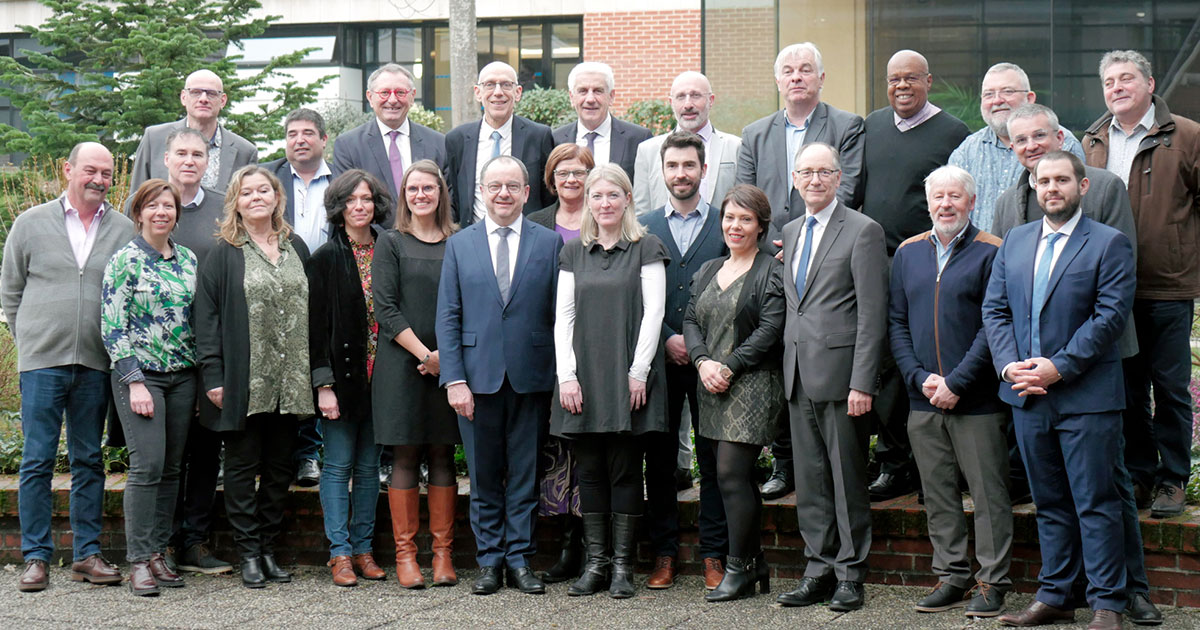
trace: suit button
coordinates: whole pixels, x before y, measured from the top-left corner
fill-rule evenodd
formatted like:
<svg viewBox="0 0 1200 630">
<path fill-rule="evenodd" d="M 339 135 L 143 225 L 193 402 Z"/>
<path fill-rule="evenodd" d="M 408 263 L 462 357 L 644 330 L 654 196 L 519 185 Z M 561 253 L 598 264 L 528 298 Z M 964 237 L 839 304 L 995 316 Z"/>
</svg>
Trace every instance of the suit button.
<svg viewBox="0 0 1200 630">
<path fill-rule="evenodd" d="M 683 290 L 684 288 L 684 286 L 682 285 L 678 285 L 677 289 L 679 290 Z"/>
<path fill-rule="evenodd" d="M 802 316 L 805 313 L 802 311 L 798 311 L 797 314 L 798 315 Z"/>
<path fill-rule="evenodd" d="M 349 348 L 349 344 L 344 342 L 343 347 L 344 348 L 348 349 Z"/>
<path fill-rule="evenodd" d="M 682 268 L 686 268 L 687 266 L 687 264 L 685 263 L 681 263 L 680 266 Z"/>
<path fill-rule="evenodd" d="M 345 376 L 346 379 L 350 379 L 351 378 L 351 374 L 350 373 L 346 373 Z"/>
<path fill-rule="evenodd" d="M 683 310 L 683 308 L 681 307 L 677 307 L 677 312 L 682 312 Z"/>
<path fill-rule="evenodd" d="M 345 357 L 347 358 L 344 358 L 344 362 L 348 363 L 350 362 L 350 358 L 349 357 Z"/>
</svg>

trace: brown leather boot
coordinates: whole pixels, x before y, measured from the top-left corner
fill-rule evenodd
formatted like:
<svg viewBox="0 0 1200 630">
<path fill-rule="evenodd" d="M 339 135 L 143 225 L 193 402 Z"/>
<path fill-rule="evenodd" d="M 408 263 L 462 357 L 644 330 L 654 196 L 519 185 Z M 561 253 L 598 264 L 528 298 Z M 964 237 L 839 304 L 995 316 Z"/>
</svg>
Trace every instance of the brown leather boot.
<svg viewBox="0 0 1200 630">
<path fill-rule="evenodd" d="M 424 581 L 416 560 L 416 545 L 414 539 L 419 526 L 419 488 L 399 489 L 388 487 L 388 496 L 392 526 L 396 549 L 396 563 L 397 579 L 403 588 L 424 588 Z"/>
<path fill-rule="evenodd" d="M 433 555 L 433 585 L 438 586 L 455 586 L 458 581 L 452 561 L 452 552 L 454 533 L 454 521 L 458 489 L 456 485 L 443 487 L 431 485 L 427 487 L 430 529 L 433 539 L 432 545 Z"/>
</svg>

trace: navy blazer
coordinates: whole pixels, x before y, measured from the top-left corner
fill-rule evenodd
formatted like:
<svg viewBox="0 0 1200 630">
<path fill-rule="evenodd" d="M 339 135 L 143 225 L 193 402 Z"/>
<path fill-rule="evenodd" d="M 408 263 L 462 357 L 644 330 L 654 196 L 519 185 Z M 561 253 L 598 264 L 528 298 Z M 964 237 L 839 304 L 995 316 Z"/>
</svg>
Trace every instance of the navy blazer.
<svg viewBox="0 0 1200 630">
<path fill-rule="evenodd" d="M 507 304 L 502 301 L 496 281 L 484 221 L 457 232 L 447 240 L 437 299 L 436 335 L 441 364 L 440 385 L 464 380 L 474 394 L 493 394 L 499 390 L 506 377 L 517 394 L 552 391 L 555 383 L 555 364 L 553 330 L 558 260 L 563 241 L 558 234 L 521 217 L 523 225 Z"/>
<path fill-rule="evenodd" d="M 291 166 L 286 158 L 281 158 L 261 164 L 261 167 L 270 171 L 279 179 L 283 187 L 287 203 L 285 211 L 285 219 L 289 225 L 294 225 L 294 219 L 295 215 L 294 208 L 294 195 L 291 194 L 292 190 L 292 177 Z M 330 181 L 337 176 L 334 174 Z"/>
<path fill-rule="evenodd" d="M 661 335 L 663 341 L 675 334 L 683 334 L 683 322 L 690 296 L 690 287 L 693 276 L 706 261 L 728 254 L 720 227 L 720 209 L 710 205 L 706 220 L 697 237 L 686 253 L 680 252 L 668 224 L 665 212 L 665 205 L 639 217 L 639 221 L 644 225 L 666 245 L 670 254 L 670 259 L 666 266 L 666 306 Z"/>
<path fill-rule="evenodd" d="M 632 182 L 634 178 L 638 144 L 654 136 L 650 130 L 642 126 L 612 117 L 609 161 L 618 164 L 626 173 Z M 578 120 L 554 129 L 553 136 L 555 145 L 575 143 L 577 138 Z"/>
<path fill-rule="evenodd" d="M 1082 216 L 1063 248 L 1049 278 L 1047 293 L 1040 319 L 1041 354 L 1053 362 L 1063 380 L 1050 386 L 1044 398 L 1061 414 L 1099 413 L 1121 410 L 1125 405 L 1122 368 L 1118 343 L 1132 307 L 1135 287 L 1135 264 L 1129 239 L 1120 231 Z M 1040 220 L 1013 228 L 1004 240 L 994 260 L 983 306 L 984 324 L 997 375 L 1010 363 L 1031 358 L 1031 303 L 1036 251 L 1043 224 Z M 1024 407 L 1028 398 L 1020 398 L 1007 382 L 1000 383 L 1000 397 L 1012 406 Z"/>
<path fill-rule="evenodd" d="M 457 223 L 464 227 L 474 223 L 474 202 L 476 186 L 477 150 L 482 120 L 461 124 L 446 135 L 447 164 L 444 172 L 451 191 L 452 203 Z M 544 187 L 543 182 L 546 160 L 554 147 L 552 132 L 548 126 L 514 115 L 512 125 L 512 156 L 520 160 L 528 171 L 530 192 L 523 213 L 528 214 L 551 204 L 557 198 L 552 192 Z"/>
<path fill-rule="evenodd" d="M 338 136 L 335 143 L 332 170 L 334 178 L 348 170 L 356 168 L 364 170 L 374 175 L 387 185 L 394 199 L 398 198 L 398 182 L 394 181 L 383 138 L 376 118 L 372 117 L 369 121 Z M 410 152 L 413 163 L 424 158 L 432 160 L 445 172 L 447 157 L 445 137 L 442 133 L 409 120 Z M 394 211 L 390 210 L 384 225 L 390 226 L 394 221 Z"/>
</svg>

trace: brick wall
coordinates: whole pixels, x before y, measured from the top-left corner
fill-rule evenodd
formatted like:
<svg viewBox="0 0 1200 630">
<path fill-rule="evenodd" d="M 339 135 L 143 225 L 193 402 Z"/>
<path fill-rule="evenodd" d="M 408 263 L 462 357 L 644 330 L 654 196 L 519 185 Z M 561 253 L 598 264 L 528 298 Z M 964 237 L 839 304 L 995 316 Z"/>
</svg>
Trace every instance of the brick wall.
<svg viewBox="0 0 1200 630">
<path fill-rule="evenodd" d="M 699 9 L 673 11 L 652 11 L 589 13 L 584 15 L 583 26 L 584 60 L 607 63 L 614 68 L 617 99 L 612 109 L 619 117 L 631 103 L 642 100 L 665 99 L 674 77 L 684 70 L 700 70 L 700 27 L 701 17 Z"/>
</svg>

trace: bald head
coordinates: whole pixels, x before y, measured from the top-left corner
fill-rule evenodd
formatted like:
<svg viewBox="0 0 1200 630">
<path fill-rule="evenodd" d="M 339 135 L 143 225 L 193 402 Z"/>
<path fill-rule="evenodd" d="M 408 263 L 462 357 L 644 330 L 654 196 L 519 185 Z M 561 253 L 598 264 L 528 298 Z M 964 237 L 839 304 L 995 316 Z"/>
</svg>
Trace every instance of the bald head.
<svg viewBox="0 0 1200 630">
<path fill-rule="evenodd" d="M 902 118 L 910 118 L 922 110 L 928 102 L 928 93 L 932 85 L 932 78 L 926 58 L 918 52 L 906 49 L 898 51 L 892 56 L 887 65 L 887 93 L 889 102 L 896 114 Z"/>
<path fill-rule="evenodd" d="M 71 151 L 67 161 L 63 166 L 63 173 L 67 183 L 67 195 L 70 205 L 82 215 L 94 213 L 100 208 L 112 183 L 114 160 L 110 150 L 96 142 L 84 142 L 76 145 Z"/>
<path fill-rule="evenodd" d="M 670 98 L 673 112 L 680 128 L 693 133 L 697 133 L 708 124 L 711 108 L 715 100 L 710 82 L 706 76 L 701 73 L 693 71 L 686 71 L 677 76 L 671 85 Z"/>
<path fill-rule="evenodd" d="M 217 117 L 227 101 L 221 78 L 211 70 L 202 69 L 189 74 L 185 81 L 185 86 L 180 95 L 181 102 L 187 111 L 188 125 L 199 130 L 209 137 L 215 130 Z"/>
</svg>

